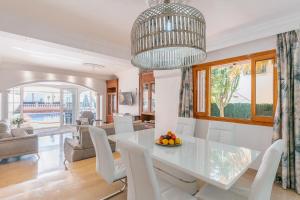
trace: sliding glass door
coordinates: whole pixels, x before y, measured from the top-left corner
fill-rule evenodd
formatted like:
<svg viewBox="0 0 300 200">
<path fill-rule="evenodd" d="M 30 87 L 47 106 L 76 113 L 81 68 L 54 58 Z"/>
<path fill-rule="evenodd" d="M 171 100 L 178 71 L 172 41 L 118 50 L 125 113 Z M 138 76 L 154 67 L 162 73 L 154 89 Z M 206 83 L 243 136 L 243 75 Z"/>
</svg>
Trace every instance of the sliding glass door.
<svg viewBox="0 0 300 200">
<path fill-rule="evenodd" d="M 63 105 L 63 125 L 70 125 L 75 124 L 76 119 L 77 107 L 77 89 L 75 88 L 68 88 L 62 90 L 63 98 L 62 97 Z"/>
<path fill-rule="evenodd" d="M 21 92 L 20 87 L 14 87 L 16 88 L 9 89 L 8 94 L 8 118 L 12 120 L 16 119 L 17 118 L 21 117 L 21 100 L 20 102 L 21 96 Z"/>
<path fill-rule="evenodd" d="M 93 112 L 95 117 L 96 117 L 96 93 L 90 90 L 81 90 L 80 95 L 80 113 L 82 113 L 84 111 L 89 111 Z"/>
<path fill-rule="evenodd" d="M 10 121 L 17 118 L 23 118 L 26 122 L 22 126 L 30 126 L 35 129 L 46 128 L 59 127 L 67 125 L 75 125 L 77 120 L 83 111 L 89 111 L 93 112 L 96 119 L 97 108 L 98 108 L 99 115 L 102 111 L 102 106 L 96 107 L 98 99 L 100 105 L 101 100 L 97 98 L 96 93 L 89 89 L 78 86 L 73 86 L 56 83 L 40 83 L 35 85 L 34 84 L 11 88 L 8 92 L 7 101 L 8 117 Z"/>
<path fill-rule="evenodd" d="M 22 109 L 23 113 L 23 117 L 26 123 L 36 129 L 41 128 L 60 127 L 60 108 L 61 104 L 60 99 L 60 90 L 59 88 L 39 86 L 29 86 L 23 88 L 23 107 Z"/>
</svg>

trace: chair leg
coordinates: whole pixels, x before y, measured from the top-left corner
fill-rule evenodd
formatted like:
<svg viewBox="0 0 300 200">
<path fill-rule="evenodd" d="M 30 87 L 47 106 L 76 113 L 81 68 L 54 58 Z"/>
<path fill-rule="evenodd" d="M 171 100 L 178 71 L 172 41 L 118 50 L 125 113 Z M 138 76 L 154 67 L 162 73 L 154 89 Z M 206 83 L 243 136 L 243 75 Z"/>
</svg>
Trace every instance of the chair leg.
<svg viewBox="0 0 300 200">
<path fill-rule="evenodd" d="M 38 162 L 40 160 L 40 156 L 38 153 L 36 155 L 37 159 Z"/>
<path fill-rule="evenodd" d="M 124 182 L 121 178 L 121 180 L 118 180 L 123 183 L 123 184 L 122 188 L 115 192 L 100 199 L 101 200 L 107 200 L 111 198 L 124 192 L 127 188 L 127 179 L 126 177 Z"/>
<path fill-rule="evenodd" d="M 68 170 L 67 161 L 65 158 L 64 162 L 65 170 L 67 171 Z"/>
</svg>

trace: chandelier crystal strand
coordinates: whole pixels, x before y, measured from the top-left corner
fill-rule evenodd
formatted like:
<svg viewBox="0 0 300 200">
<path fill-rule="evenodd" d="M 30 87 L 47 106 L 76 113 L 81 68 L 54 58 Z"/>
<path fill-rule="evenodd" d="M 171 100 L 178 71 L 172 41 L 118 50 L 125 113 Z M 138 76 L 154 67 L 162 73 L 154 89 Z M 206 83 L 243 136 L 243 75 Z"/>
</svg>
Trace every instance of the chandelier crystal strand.
<svg viewBox="0 0 300 200">
<path fill-rule="evenodd" d="M 175 0 L 170 0 L 166 1 L 158 0 L 150 0 L 149 3 L 152 7 L 143 12 L 136 20 L 132 28 L 131 36 L 132 46 L 132 64 L 143 69 L 174 69 L 184 67 L 188 67 L 201 62 L 206 58 L 206 51 L 205 20 L 200 11 L 192 7 L 181 4 L 185 1 Z"/>
</svg>

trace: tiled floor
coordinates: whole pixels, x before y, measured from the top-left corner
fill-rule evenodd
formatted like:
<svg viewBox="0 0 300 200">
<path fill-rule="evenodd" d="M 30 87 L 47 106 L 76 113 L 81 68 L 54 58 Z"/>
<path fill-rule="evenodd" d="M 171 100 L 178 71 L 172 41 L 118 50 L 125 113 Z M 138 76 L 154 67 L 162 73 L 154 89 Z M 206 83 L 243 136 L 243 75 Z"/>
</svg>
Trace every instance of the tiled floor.
<svg viewBox="0 0 300 200">
<path fill-rule="evenodd" d="M 95 158 L 93 158 L 69 164 L 69 170 L 65 172 L 63 162 L 64 158 L 63 151 L 63 142 L 65 137 L 72 137 L 72 134 L 66 134 L 60 135 L 42 137 L 39 139 L 40 155 L 40 160 L 38 161 L 35 156 L 23 156 L 20 160 L 12 159 L 6 161 L 2 161 L 0 165 L 0 199 L 13 200 L 54 200 L 66 199 L 79 200 L 89 200 L 98 199 L 120 188 L 122 184 L 116 183 L 109 186 L 95 171 Z M 294 191 L 284 190 L 279 186 L 275 185 L 273 188 L 272 196 L 272 200 L 300 200 L 300 195 L 297 195 Z M 244 174 L 247 179 L 251 180 L 256 175 L 252 170 Z M 125 193 L 111 199 L 114 200 L 126 200 L 126 193 Z M 115 154 L 115 158 L 120 155 Z"/>
<path fill-rule="evenodd" d="M 37 161 L 37 156 L 29 155 L 15 158 L 11 158 L 6 160 L 2 160 L 0 163 L 0 167 L 3 167 L 11 165 L 18 165 L 22 163 L 32 163 L 32 167 L 34 167 L 37 175 L 41 175 L 50 172 L 64 169 L 63 160 L 64 162 L 64 154 L 63 149 L 64 139 L 68 137 L 72 139 L 72 133 L 67 133 L 65 134 L 39 137 L 39 153 L 40 159 L 38 162 L 34 163 L 32 162 Z"/>
</svg>

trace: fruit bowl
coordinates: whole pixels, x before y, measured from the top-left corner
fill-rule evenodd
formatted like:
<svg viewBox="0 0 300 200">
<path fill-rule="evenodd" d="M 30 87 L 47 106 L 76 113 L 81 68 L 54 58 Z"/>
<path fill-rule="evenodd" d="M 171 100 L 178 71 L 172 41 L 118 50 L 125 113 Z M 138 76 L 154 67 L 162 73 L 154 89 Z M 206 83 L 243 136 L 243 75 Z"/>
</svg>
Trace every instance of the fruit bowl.
<svg viewBox="0 0 300 200">
<path fill-rule="evenodd" d="M 159 139 L 158 139 L 154 142 L 158 145 L 169 147 L 173 147 L 182 145 L 182 141 L 181 138 L 177 137 L 176 134 L 171 131 L 168 131 L 167 134 L 163 135 L 160 136 Z"/>
</svg>

